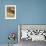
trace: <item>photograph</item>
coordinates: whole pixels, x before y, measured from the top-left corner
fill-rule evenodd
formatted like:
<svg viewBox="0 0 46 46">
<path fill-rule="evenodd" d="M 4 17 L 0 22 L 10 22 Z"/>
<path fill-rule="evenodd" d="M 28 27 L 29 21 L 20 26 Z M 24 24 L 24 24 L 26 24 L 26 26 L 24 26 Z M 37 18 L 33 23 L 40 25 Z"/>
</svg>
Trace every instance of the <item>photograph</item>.
<svg viewBox="0 0 46 46">
<path fill-rule="evenodd" d="M 16 19 L 16 5 L 5 5 L 5 19 Z"/>
</svg>

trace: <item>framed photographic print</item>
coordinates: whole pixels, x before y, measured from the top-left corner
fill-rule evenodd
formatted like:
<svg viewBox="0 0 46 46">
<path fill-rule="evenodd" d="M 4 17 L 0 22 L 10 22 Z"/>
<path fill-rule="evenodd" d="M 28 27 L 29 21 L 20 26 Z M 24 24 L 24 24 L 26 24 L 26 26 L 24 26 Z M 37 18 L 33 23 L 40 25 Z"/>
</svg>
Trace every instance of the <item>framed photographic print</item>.
<svg viewBox="0 0 46 46">
<path fill-rule="evenodd" d="M 5 5 L 5 19 L 16 19 L 16 5 Z"/>
</svg>

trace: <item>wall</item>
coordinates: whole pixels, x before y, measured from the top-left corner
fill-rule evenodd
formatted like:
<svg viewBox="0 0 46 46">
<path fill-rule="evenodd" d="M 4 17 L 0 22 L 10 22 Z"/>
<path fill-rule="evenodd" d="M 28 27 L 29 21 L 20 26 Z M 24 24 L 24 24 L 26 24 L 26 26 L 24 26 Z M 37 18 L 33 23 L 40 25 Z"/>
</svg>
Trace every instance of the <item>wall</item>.
<svg viewBox="0 0 46 46">
<path fill-rule="evenodd" d="M 16 35 L 18 31 L 17 28 L 17 24 L 46 24 L 46 0 L 0 0 L 0 44 L 3 43 L 8 43 L 8 41 L 7 37 L 10 31 L 11 32 L 16 32 Z M 9 5 L 7 4 L 15 4 L 16 6 L 16 16 L 17 16 L 16 20 L 5 20 L 4 15 L 5 17 L 5 11 L 4 13 L 5 9 L 5 5 Z M 17 44 L 17 41 L 16 42 Z"/>
</svg>

